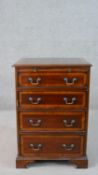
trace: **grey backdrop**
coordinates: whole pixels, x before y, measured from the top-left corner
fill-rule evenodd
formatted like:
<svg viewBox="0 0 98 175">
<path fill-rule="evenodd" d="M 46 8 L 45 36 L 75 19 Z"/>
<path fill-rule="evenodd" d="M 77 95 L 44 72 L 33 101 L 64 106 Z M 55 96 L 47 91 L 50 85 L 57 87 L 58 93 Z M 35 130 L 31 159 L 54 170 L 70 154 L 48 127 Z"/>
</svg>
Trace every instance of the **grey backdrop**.
<svg viewBox="0 0 98 175">
<path fill-rule="evenodd" d="M 14 76 L 14 69 L 10 66 L 15 62 L 22 57 L 84 57 L 93 64 L 92 70 L 91 81 L 91 99 L 90 108 L 94 109 L 98 108 L 98 102 L 97 104 L 98 94 L 98 82 L 97 78 L 98 74 L 98 21 L 98 0 L 0 0 L 0 109 L 15 109 Z"/>
</svg>

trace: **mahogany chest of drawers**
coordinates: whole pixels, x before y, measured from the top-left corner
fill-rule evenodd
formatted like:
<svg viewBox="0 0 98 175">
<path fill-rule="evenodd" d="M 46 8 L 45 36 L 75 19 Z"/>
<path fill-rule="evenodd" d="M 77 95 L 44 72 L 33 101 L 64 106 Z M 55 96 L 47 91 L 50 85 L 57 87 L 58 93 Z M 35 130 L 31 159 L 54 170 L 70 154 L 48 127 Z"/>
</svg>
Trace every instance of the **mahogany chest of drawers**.
<svg viewBox="0 0 98 175">
<path fill-rule="evenodd" d="M 27 167 L 29 164 L 33 163 L 38 160 L 67 160 L 77 165 L 78 168 L 87 168 L 88 164 L 87 154 L 86 156 L 88 121 L 89 99 L 90 71 L 91 64 L 83 59 L 63 59 L 59 58 L 37 59 L 31 59 L 22 59 L 14 65 L 15 69 L 16 85 L 16 100 L 17 122 L 17 133 L 18 151 L 18 155 L 16 159 L 16 167 L 19 168 Z"/>
</svg>

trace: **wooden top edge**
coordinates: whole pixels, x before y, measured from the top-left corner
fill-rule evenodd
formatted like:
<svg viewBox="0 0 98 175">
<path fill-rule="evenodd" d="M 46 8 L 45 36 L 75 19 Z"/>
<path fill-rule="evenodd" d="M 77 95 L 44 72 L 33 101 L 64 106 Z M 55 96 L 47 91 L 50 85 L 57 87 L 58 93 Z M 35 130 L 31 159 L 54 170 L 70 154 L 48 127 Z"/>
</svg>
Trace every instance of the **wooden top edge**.
<svg viewBox="0 0 98 175">
<path fill-rule="evenodd" d="M 33 66 L 92 66 L 92 64 L 91 64 L 84 59 L 82 58 L 23 58 L 21 59 L 13 65 L 13 67 L 17 67 L 26 66 L 24 67 Z"/>
</svg>

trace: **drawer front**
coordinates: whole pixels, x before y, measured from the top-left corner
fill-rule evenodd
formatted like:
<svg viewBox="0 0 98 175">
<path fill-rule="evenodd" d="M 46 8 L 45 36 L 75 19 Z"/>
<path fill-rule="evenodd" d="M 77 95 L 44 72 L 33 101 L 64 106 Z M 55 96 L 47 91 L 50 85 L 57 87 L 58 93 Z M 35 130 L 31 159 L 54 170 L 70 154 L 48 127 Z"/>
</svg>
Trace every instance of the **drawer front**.
<svg viewBox="0 0 98 175">
<path fill-rule="evenodd" d="M 77 87 L 83 87 L 87 86 L 87 73 L 81 73 L 83 72 L 79 73 L 46 73 L 48 72 L 43 73 L 39 72 L 41 73 L 36 72 L 38 73 L 23 72 L 25 73 L 22 72 L 20 73 L 19 73 L 17 82 L 18 82 L 17 86 L 28 87 L 32 87 L 39 86 L 37 87 L 44 86 L 48 86 L 46 87 L 53 86 L 62 86 L 67 87 L 71 86 L 75 87 L 79 86 Z"/>
<path fill-rule="evenodd" d="M 78 130 L 76 131 L 83 130 L 85 129 L 86 122 L 85 119 L 85 113 L 83 112 L 51 112 L 21 112 L 20 111 L 19 116 L 20 129 L 24 131 L 56 131 L 62 131 L 60 130 L 69 131 L 73 131 Z"/>
<path fill-rule="evenodd" d="M 52 108 L 56 107 L 73 108 L 75 108 L 86 107 L 87 103 L 86 105 L 86 92 L 68 92 L 70 91 L 66 92 L 43 92 L 45 93 L 39 92 L 25 92 L 21 91 L 23 92 L 19 92 L 19 103 L 20 107 L 24 108 L 28 108 L 33 109 L 33 107 L 36 108 L 54 107 Z"/>
<path fill-rule="evenodd" d="M 38 156 L 38 157 L 51 154 L 53 158 L 53 155 L 64 156 L 66 157 L 79 156 L 83 154 L 83 147 L 84 141 L 83 136 L 73 135 L 60 136 L 46 135 L 22 135 L 21 138 L 21 152 L 22 156 Z"/>
</svg>

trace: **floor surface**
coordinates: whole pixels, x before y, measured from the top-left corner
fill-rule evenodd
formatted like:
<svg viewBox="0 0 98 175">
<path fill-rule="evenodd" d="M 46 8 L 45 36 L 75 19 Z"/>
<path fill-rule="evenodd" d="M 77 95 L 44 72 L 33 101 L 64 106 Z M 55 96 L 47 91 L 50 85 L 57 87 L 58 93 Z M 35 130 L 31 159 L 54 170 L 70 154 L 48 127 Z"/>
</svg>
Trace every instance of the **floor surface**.
<svg viewBox="0 0 98 175">
<path fill-rule="evenodd" d="M 75 169 L 77 168 L 73 165 L 66 164 L 65 162 L 54 162 L 56 161 L 50 162 L 36 163 L 31 167 L 27 169 L 16 169 L 15 166 L 15 161 L 17 152 L 16 133 L 16 117 L 15 111 L 1 111 L 0 114 L 0 175 L 56 175 L 54 174 L 59 175 L 83 175 L 98 175 L 98 123 L 97 110 L 91 110 L 89 116 L 88 143 L 87 150 L 89 162 L 89 168 L 87 169 Z"/>
</svg>

